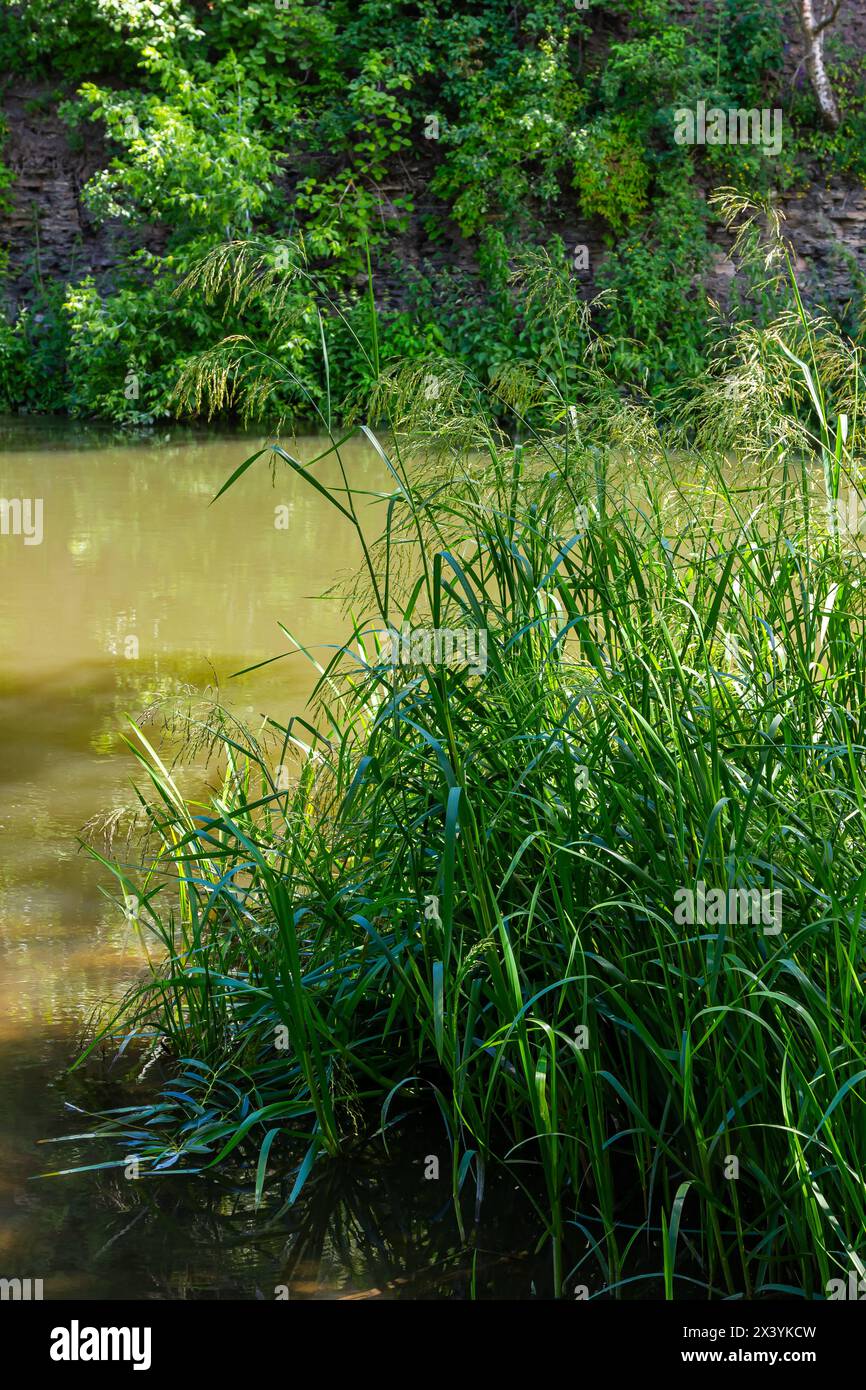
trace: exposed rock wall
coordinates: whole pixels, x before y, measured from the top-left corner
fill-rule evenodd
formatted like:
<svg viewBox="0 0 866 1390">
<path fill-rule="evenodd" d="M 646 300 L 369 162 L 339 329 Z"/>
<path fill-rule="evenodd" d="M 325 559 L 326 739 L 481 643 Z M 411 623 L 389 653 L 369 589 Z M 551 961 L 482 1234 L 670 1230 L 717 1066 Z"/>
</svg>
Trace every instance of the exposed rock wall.
<svg viewBox="0 0 866 1390">
<path fill-rule="evenodd" d="M 89 273 L 106 274 L 117 257 L 116 234 L 112 227 L 96 228 L 89 220 L 81 198 L 82 187 L 105 161 L 104 148 L 97 127 L 90 127 L 79 149 L 71 146 L 68 127 L 59 118 L 50 85 L 13 80 L 5 92 L 4 113 L 9 130 L 2 157 L 15 176 L 9 195 L 12 212 L 0 220 L 0 239 L 10 253 L 10 273 L 6 296 L 15 304 L 39 278 L 65 281 Z"/>
</svg>

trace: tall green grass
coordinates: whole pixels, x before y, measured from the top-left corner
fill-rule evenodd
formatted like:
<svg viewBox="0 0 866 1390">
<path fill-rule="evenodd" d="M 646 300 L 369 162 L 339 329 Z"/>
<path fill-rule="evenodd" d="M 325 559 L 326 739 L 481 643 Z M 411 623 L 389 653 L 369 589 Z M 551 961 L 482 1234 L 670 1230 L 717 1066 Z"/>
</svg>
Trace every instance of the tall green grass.
<svg viewBox="0 0 866 1390">
<path fill-rule="evenodd" d="M 381 376 L 369 418 L 388 419 L 390 435 L 369 434 L 389 483 L 377 498 L 322 486 L 317 464 L 341 455 L 340 437 L 309 465 L 276 444 L 270 455 L 333 503 L 334 534 L 361 537 L 365 568 L 347 598 L 347 643 L 317 675 L 314 712 L 261 740 L 225 722 L 211 728 L 225 756 L 222 788 L 207 807 L 188 806 L 156 751 L 137 735 L 156 847 L 143 877 L 115 864 L 114 873 L 164 948 L 163 961 L 123 1005 L 124 1030 L 158 1035 L 179 1061 L 159 1102 L 113 1117 L 108 1125 L 151 1171 L 200 1170 L 240 1155 L 256 1167 L 259 1196 L 278 1157 L 295 1160 L 294 1201 L 317 1162 L 350 1147 L 359 1131 L 389 1126 L 423 1095 L 441 1111 L 454 1204 L 462 1229 L 483 1202 L 490 1165 L 506 1165 L 533 1204 L 555 1291 L 680 1296 L 824 1295 L 828 1280 L 866 1266 L 866 1049 L 863 1042 L 866 675 L 863 550 L 828 521 L 828 504 L 859 485 L 861 350 L 804 309 L 792 279 L 790 311 L 766 329 L 729 330 L 701 400 L 662 433 L 639 392 L 627 399 L 606 381 L 602 340 L 574 356 L 570 326 L 586 341 L 587 318 L 539 264 L 522 272 L 527 310 L 559 315 L 562 363 L 504 369 L 489 387 L 438 361 Z M 782 892 L 781 932 L 743 924 L 677 923 L 677 891 L 698 885 Z M 392 666 L 382 652 L 385 632 L 405 625 L 487 633 L 485 673 L 439 661 Z M 785 273 L 785 243 L 770 236 L 769 272 Z M 276 768 L 296 760 L 292 788 L 277 785 Z"/>
</svg>

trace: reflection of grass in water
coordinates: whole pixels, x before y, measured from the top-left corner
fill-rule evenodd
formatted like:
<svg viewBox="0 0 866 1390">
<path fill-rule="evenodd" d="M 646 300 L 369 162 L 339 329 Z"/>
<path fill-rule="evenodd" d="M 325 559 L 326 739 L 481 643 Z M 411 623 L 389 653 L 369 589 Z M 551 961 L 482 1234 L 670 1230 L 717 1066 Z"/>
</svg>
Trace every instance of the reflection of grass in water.
<svg viewBox="0 0 866 1390">
<path fill-rule="evenodd" d="M 335 522 L 361 538 L 367 577 L 352 595 L 353 636 L 319 678 L 320 730 L 296 720 L 277 735 L 304 755 L 290 789 L 276 785 L 272 763 L 251 734 L 220 729 L 227 773 L 207 809 L 191 807 L 150 747 L 138 748 L 151 788 L 145 805 L 160 847 L 145 875 L 114 873 L 166 950 L 165 962 L 122 1010 L 124 1028 L 154 1028 L 183 1064 L 158 1104 L 142 1106 L 126 1138 L 149 1172 L 199 1172 L 251 1151 L 262 1201 L 275 1164 L 296 1161 L 287 1203 L 298 1201 L 317 1157 L 350 1149 L 376 1112 L 386 1138 L 398 1107 L 434 1098 L 449 1150 L 444 1172 L 462 1235 L 492 1164 L 505 1163 L 533 1206 L 557 1291 L 663 1280 L 667 1296 L 695 1289 L 753 1295 L 785 1286 L 811 1297 L 852 1263 L 866 1224 L 862 956 L 864 749 L 863 555 L 845 551 L 811 513 L 814 471 L 831 497 L 860 472 L 861 353 L 803 310 L 792 286 L 792 308 L 768 328 L 734 333 L 701 395 L 668 428 L 676 452 L 687 442 L 696 464 L 685 481 L 646 404 L 605 377 L 604 348 L 583 317 L 564 319 L 560 380 L 522 365 L 500 374 L 489 392 L 454 370 L 430 393 L 415 368 L 380 379 L 377 404 L 396 431 L 386 459 L 394 484 L 377 537 L 358 518 L 368 499 L 334 488 Z M 486 630 L 488 670 L 478 678 L 455 666 L 392 667 L 378 659 L 375 631 L 424 615 L 438 628 Z M 783 931 L 674 921 L 676 892 L 697 885 L 783 893 Z M 527 311 L 556 315 L 558 286 L 538 263 L 528 270 Z M 513 449 L 496 422 L 504 404 L 520 418 L 524 444 Z M 723 462 L 732 450 L 751 468 L 746 491 L 731 485 Z M 606 476 L 609 456 L 632 460 L 628 491 Z M 280 456 L 315 487 L 315 468 Z M 769 268 L 785 246 L 770 240 Z"/>
<path fill-rule="evenodd" d="M 419 1153 L 442 1136 L 420 1143 L 416 1124 L 386 1159 L 378 1145 L 324 1167 L 289 1211 L 285 1204 L 294 1176 L 276 1174 L 264 1203 L 256 1206 L 253 1180 L 240 1167 L 192 1184 L 169 1176 L 157 1184 L 100 1175 L 96 1204 L 91 1188 L 85 1236 L 78 1229 L 81 1213 L 74 1203 L 54 1229 L 47 1285 L 54 1298 L 72 1271 L 85 1271 L 93 1283 L 144 1298 L 150 1294 L 175 1298 L 258 1297 L 268 1299 L 367 1297 L 406 1298 L 467 1294 L 474 1277 L 479 1294 L 528 1296 L 532 1282 L 544 1293 L 547 1263 L 532 1254 L 533 1230 L 526 1205 L 505 1188 L 493 1192 L 472 1252 L 461 1241 L 441 1184 L 425 1182 Z"/>
</svg>

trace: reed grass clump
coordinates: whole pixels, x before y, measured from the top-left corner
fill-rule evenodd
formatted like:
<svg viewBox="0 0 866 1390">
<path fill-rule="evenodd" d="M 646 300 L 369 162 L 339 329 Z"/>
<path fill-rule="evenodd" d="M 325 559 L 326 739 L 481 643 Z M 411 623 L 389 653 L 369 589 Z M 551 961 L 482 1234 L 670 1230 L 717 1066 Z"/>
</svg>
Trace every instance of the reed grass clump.
<svg viewBox="0 0 866 1390">
<path fill-rule="evenodd" d="M 390 437 L 369 433 L 389 482 L 373 506 L 345 480 L 330 492 L 335 527 L 361 536 L 365 568 L 347 598 L 347 643 L 318 674 L 312 713 L 261 739 L 222 724 L 223 785 L 206 808 L 187 805 L 154 748 L 136 743 L 152 787 L 149 816 L 158 843 L 143 877 L 115 864 L 116 876 L 165 950 L 150 976 L 123 1004 L 125 1031 L 156 1033 L 180 1061 L 159 1102 L 106 1121 L 149 1171 L 198 1170 L 249 1154 L 261 1195 L 278 1154 L 296 1163 L 292 1202 L 318 1161 L 427 1095 L 443 1116 L 455 1213 L 468 1240 L 468 1186 L 481 1212 L 490 1165 L 508 1165 L 535 1209 L 555 1293 L 629 1296 L 644 1285 L 667 1296 L 824 1296 L 829 1280 L 866 1267 L 866 1049 L 863 1044 L 866 751 L 865 561 L 859 538 L 837 524 L 840 498 L 862 495 L 861 349 L 805 310 L 792 282 L 790 312 L 764 330 L 731 331 L 698 404 L 661 430 L 644 400 L 605 383 L 603 343 L 577 360 L 563 337 L 562 370 L 514 368 L 486 387 L 451 376 L 438 393 L 418 370 L 381 372 L 371 416 L 392 422 Z M 271 456 L 322 491 L 316 468 L 276 445 Z M 295 758 L 296 777 L 280 786 L 274 770 Z M 333 435 L 323 458 L 339 458 L 343 440 Z"/>
</svg>

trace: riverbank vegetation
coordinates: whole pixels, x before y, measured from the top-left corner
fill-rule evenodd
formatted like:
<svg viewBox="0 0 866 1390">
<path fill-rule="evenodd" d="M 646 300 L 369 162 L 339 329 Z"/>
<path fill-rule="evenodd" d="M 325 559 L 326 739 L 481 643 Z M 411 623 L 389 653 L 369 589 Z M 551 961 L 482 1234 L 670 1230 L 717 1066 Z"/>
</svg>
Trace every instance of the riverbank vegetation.
<svg viewBox="0 0 866 1390">
<path fill-rule="evenodd" d="M 723 202 L 781 312 L 721 338 L 714 361 L 662 430 L 650 396 L 623 388 L 610 368 L 614 352 L 553 260 L 528 256 L 513 285 L 528 323 L 554 325 L 557 370 L 516 361 L 483 378 L 442 354 L 378 371 L 366 418 L 388 419 L 388 435 L 368 434 L 390 482 L 375 498 L 344 484 L 327 490 L 336 529 L 361 540 L 365 565 L 345 594 L 349 640 L 319 671 L 309 714 L 253 734 L 216 710 L 191 732 L 212 743 L 222 775 L 210 801 L 190 803 L 140 730 L 133 741 L 145 778 L 148 851 L 142 871 L 114 863 L 119 898 L 164 952 L 106 1032 L 136 1036 L 174 1060 L 160 1097 L 104 1118 L 95 1131 L 137 1157 L 143 1176 L 208 1170 L 241 1157 L 255 1172 L 258 1197 L 290 1166 L 289 1205 L 331 1158 L 431 1107 L 441 1124 L 439 1151 L 417 1156 L 419 1171 L 434 1158 L 468 1249 L 492 1175 L 504 1170 L 523 1190 L 549 1263 L 549 1291 L 560 1296 L 824 1296 L 830 1279 L 865 1272 L 866 1166 L 863 927 L 866 706 L 861 512 L 863 349 L 802 304 L 778 227 L 730 195 Z M 257 255 L 240 249 L 202 271 L 242 298 L 274 291 Z M 322 492 L 316 468 L 277 444 L 240 464 L 215 505 L 228 506 L 249 467 L 285 467 Z M 484 633 L 484 665 L 447 661 L 430 633 Z M 771 913 L 677 912 L 683 897 L 708 905 L 715 891 L 772 906 Z M 207 355 L 185 384 L 220 403 L 227 360 Z M 318 415 L 332 461 L 345 443 L 324 406 Z M 278 382 L 233 374 L 263 401 Z M 328 379 L 328 334 L 323 330 L 321 376 Z"/>
<path fill-rule="evenodd" d="M 606 370 L 625 386 L 637 381 L 659 400 L 700 377 L 713 351 L 707 328 L 707 285 L 727 253 L 706 191 L 727 182 L 784 197 L 865 172 L 863 64 L 837 25 L 825 35 L 839 124 L 828 128 L 801 63 L 795 0 L 726 0 L 687 12 L 672 0 L 607 0 L 578 7 L 555 0 L 480 0 L 473 5 L 367 0 L 135 4 L 127 0 L 5 0 L 0 9 L 0 71 L 14 75 L 26 118 L 44 126 L 86 172 L 75 224 L 53 228 L 55 209 L 21 203 L 7 276 L 8 321 L 0 325 L 0 409 L 62 412 L 144 426 L 176 415 L 174 383 L 189 361 L 215 341 L 221 323 L 201 300 L 175 298 L 176 286 L 206 254 L 232 240 L 256 238 L 275 261 L 297 246 L 330 301 L 329 380 L 322 376 L 320 317 L 324 302 L 306 281 L 294 280 L 291 331 L 281 347 L 293 370 L 287 401 L 298 420 L 310 422 L 310 401 L 341 403 L 369 390 L 375 379 L 359 346 L 370 281 L 376 286 L 382 364 L 442 353 L 489 386 L 505 362 L 534 365 L 555 351 L 548 325 L 524 314 L 509 279 L 517 257 L 534 249 L 572 272 L 576 294 L 610 291 L 597 310 L 597 326 L 612 339 Z M 784 114 L 785 143 L 775 155 L 757 143 L 681 146 L 675 139 L 675 110 L 700 101 L 727 109 L 777 109 Z M 766 325 L 777 310 L 754 281 L 737 282 L 732 309 Z M 838 303 L 817 299 L 852 329 L 862 305 L 862 276 L 851 258 L 850 284 Z M 847 253 L 828 244 L 827 260 Z"/>
</svg>

